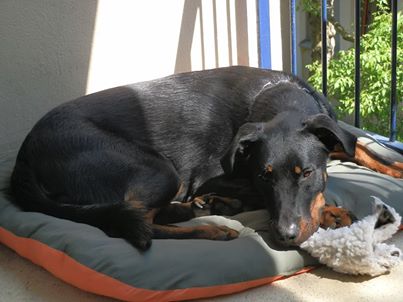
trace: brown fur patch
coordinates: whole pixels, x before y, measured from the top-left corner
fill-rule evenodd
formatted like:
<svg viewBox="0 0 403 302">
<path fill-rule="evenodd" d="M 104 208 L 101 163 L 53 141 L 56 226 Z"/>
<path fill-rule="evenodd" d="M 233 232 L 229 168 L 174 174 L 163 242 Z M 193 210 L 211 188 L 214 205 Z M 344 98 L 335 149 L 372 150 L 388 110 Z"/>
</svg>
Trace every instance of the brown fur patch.
<svg viewBox="0 0 403 302">
<path fill-rule="evenodd" d="M 320 223 L 320 227 L 324 228 L 325 229 L 329 228 L 333 229 L 342 227 L 346 226 L 350 226 L 353 222 L 353 217 L 352 217 L 350 212 L 346 209 L 333 206 L 326 205 L 322 212 Z"/>
<path fill-rule="evenodd" d="M 403 171 L 403 162 L 395 162 L 391 165 L 394 169 L 398 169 Z"/>
<path fill-rule="evenodd" d="M 300 233 L 296 241 L 297 244 L 301 243 L 304 241 L 314 233 L 318 228 L 320 224 L 321 215 L 321 211 L 322 209 L 325 205 L 325 201 L 323 193 L 321 192 L 315 197 L 311 203 L 310 210 L 310 216 L 311 216 L 309 220 L 305 219 L 301 219 L 300 224 Z"/>
<path fill-rule="evenodd" d="M 302 168 L 298 166 L 295 166 L 294 170 L 297 175 L 298 173 L 298 175 L 302 173 Z"/>
<path fill-rule="evenodd" d="M 271 173 L 273 170 L 273 169 L 272 165 L 267 165 L 266 168 L 266 172 L 267 172 Z"/>
<path fill-rule="evenodd" d="M 319 193 L 313 201 L 310 208 L 311 217 L 315 226 L 320 224 L 321 211 L 325 205 L 325 199 L 323 193 Z"/>
<path fill-rule="evenodd" d="M 356 145 L 354 158 L 350 157 L 344 152 L 333 152 L 329 155 L 333 159 L 338 159 L 347 161 L 351 161 L 381 173 L 397 178 L 403 178 L 403 163 L 396 162 L 389 165 L 383 163 L 368 149 L 364 143 L 357 141 Z"/>
<path fill-rule="evenodd" d="M 391 166 L 388 166 L 378 161 L 374 155 L 370 153 L 370 151 L 366 148 L 364 144 L 357 142 L 355 151 L 355 159 L 357 163 L 379 172 L 385 174 L 392 176 L 396 178 L 402 178 L 403 176 L 403 175 L 402 171 L 398 171 Z"/>
</svg>

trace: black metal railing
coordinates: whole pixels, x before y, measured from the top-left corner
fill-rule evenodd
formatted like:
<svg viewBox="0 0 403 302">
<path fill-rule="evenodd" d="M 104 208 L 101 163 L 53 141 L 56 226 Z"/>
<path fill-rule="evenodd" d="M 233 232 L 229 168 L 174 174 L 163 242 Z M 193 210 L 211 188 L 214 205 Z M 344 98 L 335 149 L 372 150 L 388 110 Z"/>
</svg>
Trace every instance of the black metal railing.
<svg viewBox="0 0 403 302">
<path fill-rule="evenodd" d="M 396 123 L 397 119 L 397 88 L 396 90 L 397 84 L 397 13 L 398 9 L 397 4 L 397 0 L 392 0 L 392 34 L 391 57 L 391 93 L 390 97 L 391 105 L 391 111 L 390 134 L 390 141 L 396 141 L 397 127 Z"/>
<path fill-rule="evenodd" d="M 389 138 L 383 141 L 385 143 L 390 145 L 395 142 L 397 133 L 397 125 L 396 121 L 397 117 L 397 48 L 397 13 L 398 9 L 397 4 L 397 0 L 391 0 L 392 23 L 391 34 L 391 82 L 390 105 L 390 129 Z M 361 53 L 360 42 L 361 32 L 360 30 L 361 0 L 355 0 L 355 58 L 355 85 L 354 124 L 356 127 L 360 127 L 360 88 L 361 83 L 360 78 L 360 51 Z M 321 0 L 321 22 L 322 26 L 321 30 L 322 44 L 322 93 L 327 96 L 327 73 L 328 69 L 327 48 L 327 0 Z M 292 41 L 296 41 L 296 0 L 290 0 L 290 8 L 291 12 L 290 16 L 291 20 L 291 41 Z M 297 47 L 295 42 L 291 43 L 291 69 L 294 74 L 296 74 L 296 47 Z M 401 149 L 401 144 L 398 144 L 397 148 Z M 394 148 L 396 148 L 396 144 L 393 144 Z"/>
<path fill-rule="evenodd" d="M 361 11 L 361 0 L 356 0 L 355 3 L 355 41 L 354 39 L 355 48 L 355 98 L 354 96 L 355 102 L 354 121 L 354 125 L 359 128 L 361 124 L 360 121 L 360 95 L 361 87 L 360 57 L 361 49 L 360 44 L 360 40 L 361 34 L 360 29 L 361 17 L 360 19 Z"/>
</svg>

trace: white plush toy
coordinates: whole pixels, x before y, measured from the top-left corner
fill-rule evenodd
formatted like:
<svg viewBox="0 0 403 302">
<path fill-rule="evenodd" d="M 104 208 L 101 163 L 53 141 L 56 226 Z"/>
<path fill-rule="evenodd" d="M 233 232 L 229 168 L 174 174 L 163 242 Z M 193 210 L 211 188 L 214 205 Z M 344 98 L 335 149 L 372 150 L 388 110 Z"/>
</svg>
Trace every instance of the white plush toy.
<svg viewBox="0 0 403 302">
<path fill-rule="evenodd" d="M 300 247 L 306 250 L 313 256 L 319 259 L 320 262 L 330 267 L 339 272 L 357 275 L 359 274 L 375 276 L 383 274 L 389 271 L 400 263 L 402 256 L 402 252 L 395 245 L 382 242 L 390 238 L 399 229 L 401 221 L 400 215 L 391 207 L 382 202 L 379 198 L 372 196 L 374 198 L 373 207 L 373 214 L 366 217 L 354 223 L 350 226 L 336 229 L 320 229 L 304 242 Z"/>
</svg>

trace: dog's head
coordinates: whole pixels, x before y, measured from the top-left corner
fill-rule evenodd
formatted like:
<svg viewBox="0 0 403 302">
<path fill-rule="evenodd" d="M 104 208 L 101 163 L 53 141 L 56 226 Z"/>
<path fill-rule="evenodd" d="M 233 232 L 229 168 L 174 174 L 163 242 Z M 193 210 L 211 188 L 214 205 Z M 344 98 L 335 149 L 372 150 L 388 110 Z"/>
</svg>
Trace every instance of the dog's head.
<svg viewBox="0 0 403 302">
<path fill-rule="evenodd" d="M 240 173 L 249 177 L 263 198 L 271 218 L 270 225 L 276 235 L 278 241 L 287 246 L 298 245 L 305 240 L 318 229 L 322 209 L 325 203 L 323 195 L 327 178 L 326 165 L 329 152 L 341 147 L 349 155 L 354 155 L 355 137 L 342 130 L 334 120 L 324 114 L 317 114 L 304 119 L 296 112 L 285 112 L 278 115 L 267 123 L 247 123 L 240 128 L 228 150 L 221 162 L 225 173 Z"/>
</svg>

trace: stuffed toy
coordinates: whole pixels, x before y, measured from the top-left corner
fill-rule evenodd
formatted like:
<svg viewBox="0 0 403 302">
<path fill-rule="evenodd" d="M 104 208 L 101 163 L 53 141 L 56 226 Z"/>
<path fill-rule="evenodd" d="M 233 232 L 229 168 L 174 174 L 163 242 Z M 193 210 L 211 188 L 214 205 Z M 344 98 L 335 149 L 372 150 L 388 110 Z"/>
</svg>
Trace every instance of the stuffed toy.
<svg viewBox="0 0 403 302">
<path fill-rule="evenodd" d="M 338 228 L 321 228 L 309 238 L 301 244 L 301 248 L 307 251 L 314 257 L 318 258 L 320 262 L 332 268 L 336 271 L 343 273 L 358 275 L 366 275 L 377 276 L 388 272 L 394 267 L 398 265 L 402 259 L 402 252 L 395 245 L 383 243 L 399 230 L 401 222 L 401 216 L 391 207 L 382 202 L 379 198 L 372 196 L 374 198 L 373 207 L 373 214 L 365 217 L 352 223 L 351 225 Z"/>
</svg>

